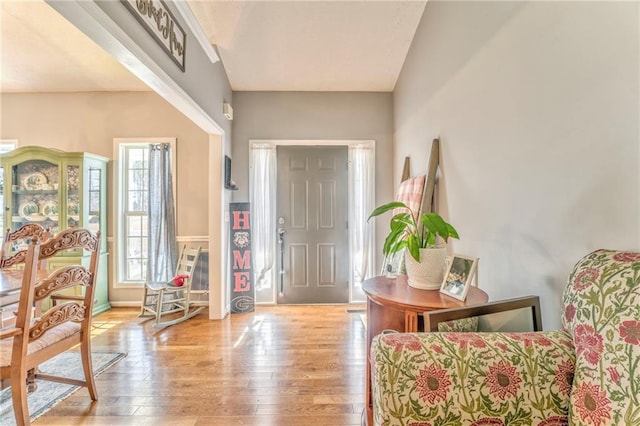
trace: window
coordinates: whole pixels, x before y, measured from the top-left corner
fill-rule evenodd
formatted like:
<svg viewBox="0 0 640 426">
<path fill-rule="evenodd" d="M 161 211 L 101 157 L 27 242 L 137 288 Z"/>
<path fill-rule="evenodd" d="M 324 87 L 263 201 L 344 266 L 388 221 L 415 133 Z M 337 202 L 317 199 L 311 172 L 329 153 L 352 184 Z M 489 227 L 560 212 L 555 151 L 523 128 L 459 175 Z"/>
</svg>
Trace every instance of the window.
<svg viewBox="0 0 640 426">
<path fill-rule="evenodd" d="M 118 283 L 123 285 L 134 284 L 140 284 L 146 280 L 147 260 L 148 215 L 149 163 L 149 145 L 153 143 L 172 143 L 172 155 L 175 156 L 175 138 L 149 138 L 147 139 L 116 139 L 115 143 L 119 167 L 117 175 L 118 181 L 116 186 L 118 190 L 117 211 L 115 216 L 117 220 L 118 238 L 116 239 L 117 271 Z"/>
<path fill-rule="evenodd" d="M 18 144 L 18 140 L 16 139 L 0 139 L 0 153 L 6 153 L 11 151 L 16 148 L 17 148 Z"/>
</svg>

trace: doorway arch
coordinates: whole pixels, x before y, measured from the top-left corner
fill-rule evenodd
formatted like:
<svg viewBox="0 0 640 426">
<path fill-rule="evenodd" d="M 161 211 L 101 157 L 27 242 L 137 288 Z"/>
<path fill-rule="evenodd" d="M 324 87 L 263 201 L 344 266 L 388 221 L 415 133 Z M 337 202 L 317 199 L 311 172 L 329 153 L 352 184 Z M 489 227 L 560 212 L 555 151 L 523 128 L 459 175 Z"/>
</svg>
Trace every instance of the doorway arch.
<svg viewBox="0 0 640 426">
<path fill-rule="evenodd" d="M 227 273 L 227 259 L 220 247 L 226 247 L 226 230 L 224 224 L 224 207 L 229 203 L 229 196 L 224 192 L 222 159 L 226 148 L 231 146 L 224 128 L 169 75 L 113 18 L 94 1 L 47 2 L 48 4 L 112 56 L 132 73 L 209 135 L 209 170 L 208 183 L 210 188 L 208 208 L 208 243 L 211 262 L 209 270 L 209 319 L 221 319 L 229 312 L 228 303 L 228 294 L 225 286 Z"/>
</svg>

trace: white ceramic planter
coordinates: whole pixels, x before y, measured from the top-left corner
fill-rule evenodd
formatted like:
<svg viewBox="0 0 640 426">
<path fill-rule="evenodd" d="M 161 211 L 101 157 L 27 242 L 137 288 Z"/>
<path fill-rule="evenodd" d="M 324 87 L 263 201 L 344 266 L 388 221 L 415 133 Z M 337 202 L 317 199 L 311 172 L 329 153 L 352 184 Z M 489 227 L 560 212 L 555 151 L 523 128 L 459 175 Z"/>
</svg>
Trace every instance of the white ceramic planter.
<svg viewBox="0 0 640 426">
<path fill-rule="evenodd" d="M 440 247 L 420 249 L 420 262 L 416 262 L 408 251 L 405 254 L 405 262 L 408 279 L 408 285 L 415 288 L 427 290 L 435 290 L 440 288 L 443 281 L 446 267 L 446 247 Z"/>
</svg>

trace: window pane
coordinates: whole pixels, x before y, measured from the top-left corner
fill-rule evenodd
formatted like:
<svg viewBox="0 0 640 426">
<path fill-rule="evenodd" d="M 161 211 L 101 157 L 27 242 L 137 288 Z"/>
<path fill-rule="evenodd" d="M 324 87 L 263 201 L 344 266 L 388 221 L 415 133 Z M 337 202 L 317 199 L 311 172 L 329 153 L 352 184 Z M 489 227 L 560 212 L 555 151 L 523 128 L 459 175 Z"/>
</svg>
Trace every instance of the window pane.
<svg viewBox="0 0 640 426">
<path fill-rule="evenodd" d="M 127 275 L 126 279 L 130 281 L 144 281 L 146 277 L 146 261 L 139 259 L 133 259 L 129 258 L 128 261 Z"/>
<path fill-rule="evenodd" d="M 127 217 L 127 237 L 139 237 L 146 236 L 147 228 L 142 226 L 143 216 L 133 215 Z"/>
<path fill-rule="evenodd" d="M 128 184 L 129 190 L 148 190 L 148 169 L 130 169 L 129 172 Z"/>
<path fill-rule="evenodd" d="M 148 148 L 145 144 L 145 146 L 132 146 L 128 148 L 129 156 L 129 169 L 136 168 L 148 168 Z"/>
<path fill-rule="evenodd" d="M 148 146 L 129 146 L 127 152 L 126 189 L 126 205 L 124 215 L 126 219 L 125 235 L 126 247 L 123 247 L 126 258 L 125 269 L 125 279 L 129 281 L 144 281 L 146 277 L 147 249 L 147 220 L 148 176 Z"/>
<path fill-rule="evenodd" d="M 148 211 L 147 207 L 148 199 L 148 191 L 128 191 L 128 203 L 127 210 L 130 212 L 145 213 Z"/>
<path fill-rule="evenodd" d="M 141 246 L 142 242 L 141 238 L 134 238 L 130 237 L 126 240 L 128 241 L 127 253 L 127 257 L 130 258 L 140 258 L 142 254 Z"/>
<path fill-rule="evenodd" d="M 127 256 L 131 258 L 147 258 L 147 237 L 130 237 L 126 239 L 128 243 L 127 246 Z"/>
</svg>

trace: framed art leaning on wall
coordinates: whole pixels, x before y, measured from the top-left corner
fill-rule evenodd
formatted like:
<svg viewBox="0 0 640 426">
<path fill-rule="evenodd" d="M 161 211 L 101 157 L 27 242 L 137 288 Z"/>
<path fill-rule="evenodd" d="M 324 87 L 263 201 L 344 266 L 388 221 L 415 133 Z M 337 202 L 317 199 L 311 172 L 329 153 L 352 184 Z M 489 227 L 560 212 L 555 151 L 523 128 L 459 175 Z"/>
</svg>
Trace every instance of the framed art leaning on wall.
<svg viewBox="0 0 640 426">
<path fill-rule="evenodd" d="M 476 277 L 478 265 L 478 258 L 458 254 L 454 254 L 448 263 L 443 282 L 440 289 L 440 292 L 457 299 L 464 301 L 466 297 L 472 282 Z"/>
</svg>

